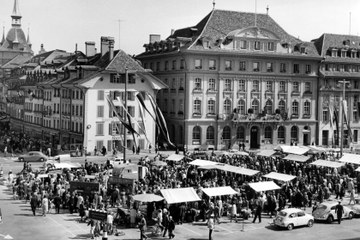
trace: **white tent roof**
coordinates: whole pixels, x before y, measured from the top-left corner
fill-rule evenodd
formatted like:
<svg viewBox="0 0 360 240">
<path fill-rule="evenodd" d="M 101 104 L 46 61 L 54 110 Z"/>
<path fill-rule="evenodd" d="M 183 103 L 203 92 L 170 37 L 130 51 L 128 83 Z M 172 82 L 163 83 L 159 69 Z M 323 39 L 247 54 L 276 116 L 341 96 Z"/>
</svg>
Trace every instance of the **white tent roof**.
<svg viewBox="0 0 360 240">
<path fill-rule="evenodd" d="M 276 147 L 275 150 L 281 150 L 285 153 L 293 154 L 302 155 L 308 152 L 309 150 L 309 148 L 300 146 L 292 146 L 284 145 L 280 145 Z"/>
<path fill-rule="evenodd" d="M 281 188 L 272 181 L 265 181 L 263 182 L 249 183 L 249 186 L 253 189 L 258 192 L 265 191 L 280 189 Z"/>
<path fill-rule="evenodd" d="M 186 188 L 182 188 L 164 189 L 159 190 L 167 202 L 169 204 L 187 202 L 199 201 L 201 200 L 195 191 L 194 188 L 190 187 Z"/>
<path fill-rule="evenodd" d="M 259 171 L 245 168 L 241 167 L 238 167 L 227 164 L 221 164 L 213 166 L 220 170 L 231 172 L 244 175 L 251 176 L 255 175 L 255 174 L 259 173 Z"/>
<path fill-rule="evenodd" d="M 207 188 L 203 188 L 202 191 L 207 195 L 210 197 L 217 196 L 226 195 L 230 195 L 237 194 L 237 192 L 232 188 L 228 186 L 223 186 L 225 187 L 219 187 Z"/>
<path fill-rule="evenodd" d="M 342 162 L 348 163 L 359 164 L 360 166 L 360 155 L 354 154 L 344 154 L 340 159 L 339 161 Z"/>
<path fill-rule="evenodd" d="M 197 159 L 189 163 L 190 165 L 201 166 L 215 165 L 219 163 L 217 162 L 211 161 L 199 159 Z"/>
<path fill-rule="evenodd" d="M 173 161 L 180 161 L 184 159 L 184 155 L 174 154 L 173 154 L 169 156 L 168 157 L 166 160 Z"/>
<path fill-rule="evenodd" d="M 360 172 L 360 167 L 359 167 L 354 171 Z"/>
<path fill-rule="evenodd" d="M 262 150 L 259 152 L 255 154 L 259 156 L 269 157 L 276 153 L 274 150 Z"/>
<path fill-rule="evenodd" d="M 285 174 L 275 172 L 271 172 L 268 174 L 262 176 L 264 177 L 274 179 L 286 182 L 293 180 L 293 179 L 297 177 L 296 176 Z"/>
<path fill-rule="evenodd" d="M 305 161 L 309 160 L 310 156 L 297 155 L 293 154 L 290 154 L 288 155 L 282 159 L 289 160 L 300 162 L 307 162 Z"/>
<path fill-rule="evenodd" d="M 68 168 L 69 169 L 74 168 L 78 168 L 82 166 L 78 163 L 74 163 L 64 162 L 62 163 L 54 163 L 55 168 L 58 169 Z"/>
<path fill-rule="evenodd" d="M 336 161 L 319 160 L 316 161 L 310 164 L 312 164 L 313 165 L 327 167 L 338 168 L 344 165 L 344 163 Z"/>
</svg>

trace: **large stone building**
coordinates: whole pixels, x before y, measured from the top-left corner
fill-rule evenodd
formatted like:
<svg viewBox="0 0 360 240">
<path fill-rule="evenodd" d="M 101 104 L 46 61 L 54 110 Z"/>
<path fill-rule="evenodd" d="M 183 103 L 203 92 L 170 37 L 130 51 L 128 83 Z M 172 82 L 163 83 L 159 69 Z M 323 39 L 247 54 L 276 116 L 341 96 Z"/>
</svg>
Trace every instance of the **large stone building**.
<svg viewBox="0 0 360 240">
<path fill-rule="evenodd" d="M 169 87 L 158 95 L 158 102 L 167 120 L 172 141 L 179 146 L 184 146 L 190 149 L 228 149 L 243 143 L 249 148 L 266 148 L 278 144 L 297 144 L 306 145 L 315 144 L 317 140 L 317 91 L 318 65 L 321 58 L 312 42 L 304 42 L 288 34 L 267 14 L 259 14 L 219 10 L 214 9 L 196 25 L 174 31 L 163 41 L 159 35 L 150 35 L 150 42 L 144 45 L 146 51 L 136 57 Z"/>
</svg>

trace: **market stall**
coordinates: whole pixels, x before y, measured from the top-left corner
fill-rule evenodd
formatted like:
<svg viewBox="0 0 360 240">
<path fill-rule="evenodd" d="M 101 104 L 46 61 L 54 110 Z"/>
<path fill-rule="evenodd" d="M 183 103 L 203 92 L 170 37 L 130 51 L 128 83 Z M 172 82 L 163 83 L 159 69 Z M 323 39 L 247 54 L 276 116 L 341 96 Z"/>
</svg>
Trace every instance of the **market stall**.
<svg viewBox="0 0 360 240">
<path fill-rule="evenodd" d="M 230 195 L 239 194 L 234 189 L 229 186 L 223 186 L 225 187 L 221 187 L 203 188 L 202 190 L 207 196 L 211 197 L 215 196 Z"/>
<path fill-rule="evenodd" d="M 189 202 L 199 201 L 201 200 L 195 191 L 194 188 L 190 187 L 186 188 L 181 188 L 165 189 L 161 189 L 160 191 L 163 196 L 168 204 L 180 203 Z"/>
<path fill-rule="evenodd" d="M 280 189 L 280 187 L 272 181 L 262 181 L 264 182 L 249 183 L 249 186 L 254 190 L 257 192 L 266 191 L 275 190 Z"/>
<path fill-rule="evenodd" d="M 201 166 L 217 165 L 219 163 L 217 162 L 207 160 L 197 159 L 189 163 L 190 165 Z"/>
<path fill-rule="evenodd" d="M 134 195 L 133 198 L 135 201 L 144 202 L 155 202 L 162 201 L 164 198 L 158 195 L 152 194 L 136 194 L 138 195 Z"/>
<path fill-rule="evenodd" d="M 261 150 L 255 154 L 258 156 L 269 157 L 273 156 L 276 152 L 277 151 L 271 150 Z"/>
<path fill-rule="evenodd" d="M 288 155 L 282 159 L 287 160 L 293 161 L 300 162 L 304 163 L 310 159 L 310 156 L 297 155 L 293 154 L 290 154 Z"/>
<path fill-rule="evenodd" d="M 345 163 L 336 161 L 319 160 L 316 161 L 310 164 L 323 167 L 337 168 L 341 167 L 345 165 Z"/>
<path fill-rule="evenodd" d="M 263 175 L 263 177 L 277 180 L 281 181 L 288 182 L 294 179 L 295 178 L 297 177 L 292 175 L 280 173 L 275 172 L 271 172 L 265 175 Z"/>
<path fill-rule="evenodd" d="M 306 154 L 309 150 L 309 148 L 302 146 L 294 146 L 282 145 L 278 145 L 274 150 L 282 151 L 284 153 L 300 155 Z"/>
<path fill-rule="evenodd" d="M 184 159 L 184 155 L 176 154 L 172 154 L 165 159 L 168 161 L 172 161 L 176 162 L 180 161 Z"/>
<path fill-rule="evenodd" d="M 344 154 L 340 159 L 339 161 L 345 163 L 349 163 L 356 164 L 360 165 L 360 155 L 354 154 Z"/>
</svg>

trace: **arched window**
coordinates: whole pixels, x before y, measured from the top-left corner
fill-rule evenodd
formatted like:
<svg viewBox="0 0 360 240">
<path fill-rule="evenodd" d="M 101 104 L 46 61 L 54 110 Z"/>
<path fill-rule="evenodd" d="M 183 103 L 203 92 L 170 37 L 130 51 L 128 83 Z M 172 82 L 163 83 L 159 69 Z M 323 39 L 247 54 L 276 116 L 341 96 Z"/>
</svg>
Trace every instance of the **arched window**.
<svg viewBox="0 0 360 240">
<path fill-rule="evenodd" d="M 292 106 L 292 114 L 294 115 L 298 115 L 299 114 L 299 110 L 298 105 L 299 105 L 297 101 L 295 101 L 297 100 L 293 101 Z"/>
<path fill-rule="evenodd" d="M 245 141 L 245 128 L 241 126 L 237 128 L 236 135 L 237 140 L 243 142 Z"/>
<path fill-rule="evenodd" d="M 215 131 L 213 126 L 209 126 L 207 129 L 206 134 L 206 138 L 207 144 L 209 144 L 213 145 L 215 143 L 214 140 L 215 135 Z"/>
<path fill-rule="evenodd" d="M 192 138 L 193 138 L 192 140 L 194 141 L 192 141 L 194 145 L 200 145 L 201 143 L 201 130 L 200 126 L 195 126 L 193 129 Z"/>
<path fill-rule="evenodd" d="M 310 113 L 311 107 L 310 109 L 311 104 L 310 101 L 306 100 L 304 103 L 304 107 L 303 112 L 304 110 L 304 115 L 310 115 Z"/>
<path fill-rule="evenodd" d="M 285 138 L 285 127 L 283 126 L 279 126 L 278 129 L 278 143 L 283 144 L 284 144 L 286 139 Z"/>
<path fill-rule="evenodd" d="M 265 141 L 266 143 L 271 144 L 272 142 L 272 128 L 270 126 L 266 126 L 268 127 L 265 127 L 264 133 Z"/>
<path fill-rule="evenodd" d="M 222 133 L 223 140 L 230 140 L 231 138 L 231 130 L 229 126 L 225 126 L 223 129 L 223 135 Z"/>
<path fill-rule="evenodd" d="M 231 114 L 232 110 L 231 105 L 231 103 L 230 99 L 226 99 L 224 102 L 224 113 L 227 114 Z"/>
<path fill-rule="evenodd" d="M 286 108 L 286 104 L 284 100 L 280 100 L 279 103 L 279 107 L 278 107 L 281 112 L 285 112 Z"/>
<path fill-rule="evenodd" d="M 255 98 L 252 102 L 252 107 L 254 115 L 255 114 L 259 114 L 259 101 L 256 99 Z"/>
<path fill-rule="evenodd" d="M 291 129 L 291 142 L 298 142 L 298 127 L 296 126 L 292 126 Z"/>
<path fill-rule="evenodd" d="M 211 99 L 208 101 L 208 114 L 215 114 L 215 101 Z"/>
<path fill-rule="evenodd" d="M 266 114 L 272 114 L 273 112 L 273 107 L 272 102 L 269 98 L 266 102 L 265 109 Z"/>
<path fill-rule="evenodd" d="M 239 114 L 244 115 L 246 114 L 245 103 L 246 102 L 242 99 L 241 98 L 238 102 L 238 104 L 237 109 Z"/>
</svg>

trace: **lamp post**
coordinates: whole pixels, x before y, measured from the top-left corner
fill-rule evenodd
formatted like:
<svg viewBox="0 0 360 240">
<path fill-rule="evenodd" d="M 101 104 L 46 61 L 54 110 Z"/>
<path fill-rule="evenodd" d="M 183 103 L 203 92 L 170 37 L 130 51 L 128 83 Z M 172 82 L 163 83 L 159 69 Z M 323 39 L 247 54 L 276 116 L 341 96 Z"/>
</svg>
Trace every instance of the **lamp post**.
<svg viewBox="0 0 360 240">
<path fill-rule="evenodd" d="M 341 128 L 340 133 L 340 157 L 344 156 L 343 155 L 343 149 L 344 133 L 343 135 L 344 129 L 344 116 L 343 116 L 346 109 L 343 108 L 344 105 L 343 104 L 345 100 L 345 90 L 346 84 L 350 84 L 350 81 L 345 81 L 345 79 L 342 80 L 337 82 L 340 84 L 342 84 L 343 89 L 342 92 L 340 106 L 340 124 Z M 349 132 L 349 129 L 348 130 Z"/>
</svg>

